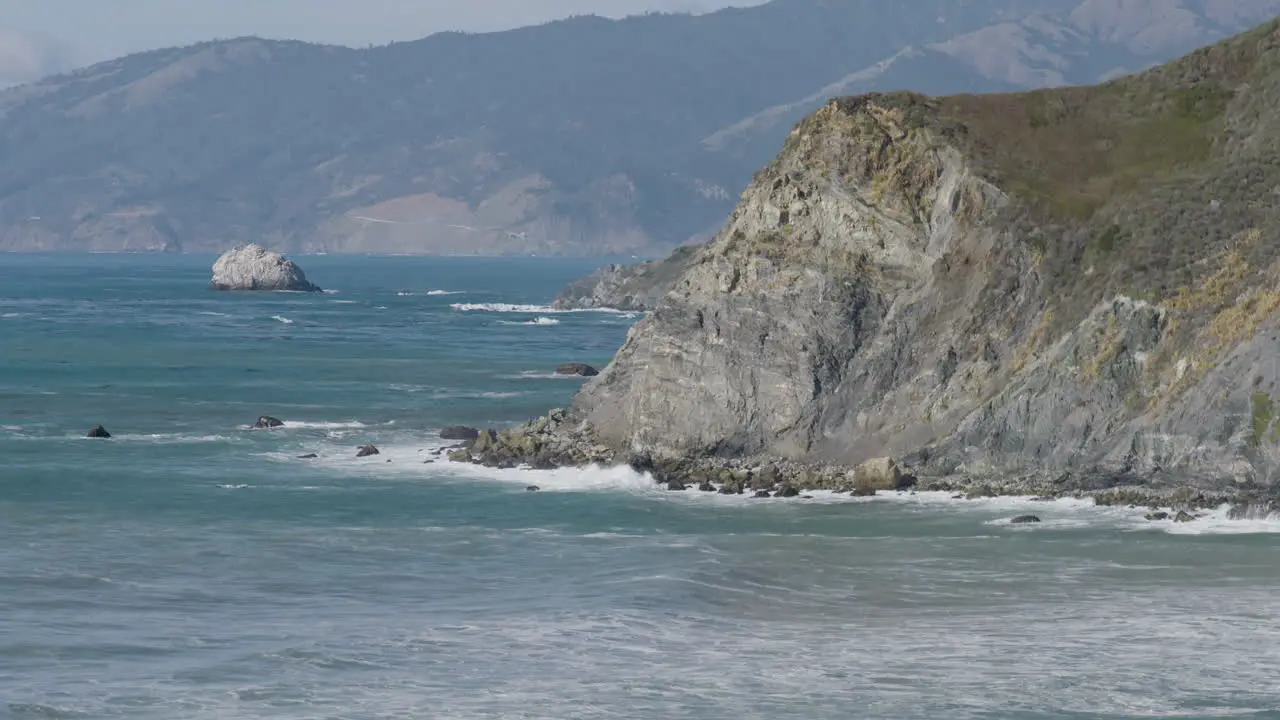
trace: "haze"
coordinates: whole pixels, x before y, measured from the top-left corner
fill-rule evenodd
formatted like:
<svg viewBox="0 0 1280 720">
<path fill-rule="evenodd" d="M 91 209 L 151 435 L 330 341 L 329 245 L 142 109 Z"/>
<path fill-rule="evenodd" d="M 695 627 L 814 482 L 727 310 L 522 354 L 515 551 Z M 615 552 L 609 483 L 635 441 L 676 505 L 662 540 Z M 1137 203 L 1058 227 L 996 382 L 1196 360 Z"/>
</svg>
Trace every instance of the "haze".
<svg viewBox="0 0 1280 720">
<path fill-rule="evenodd" d="M 414 39 L 445 30 L 489 31 L 528 25 L 577 14 L 594 14 L 617 17 L 649 11 L 703 12 L 731 5 L 756 5 L 758 0 L 472 0 L 417 0 L 151 0 L 0 0 L 0 86 L 32 80 L 44 75 L 138 51 L 220 38 L 254 35 L 358 46 Z"/>
</svg>

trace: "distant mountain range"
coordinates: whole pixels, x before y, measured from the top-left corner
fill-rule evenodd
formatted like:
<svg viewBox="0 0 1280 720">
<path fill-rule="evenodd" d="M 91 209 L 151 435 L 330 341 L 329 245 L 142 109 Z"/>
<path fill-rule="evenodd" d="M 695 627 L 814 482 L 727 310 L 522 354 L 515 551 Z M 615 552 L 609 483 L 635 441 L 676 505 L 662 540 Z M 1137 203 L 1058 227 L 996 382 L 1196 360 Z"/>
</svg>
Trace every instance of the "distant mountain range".
<svg viewBox="0 0 1280 720">
<path fill-rule="evenodd" d="M 618 20 L 582 17 L 512 31 L 479 35 L 452 33 L 366 50 L 246 38 L 133 55 L 0 92 L 0 250 L 212 251 L 248 240 L 291 251 L 587 255 L 653 255 L 706 236 L 720 225 L 755 172 L 775 155 L 792 124 L 833 96 L 897 88 L 939 94 L 1089 83 L 1157 64 L 1280 14 L 1280 0 L 916 0 L 906 5 L 878 0 L 776 0 L 768 4 L 695 16 L 657 14 Z"/>
</svg>

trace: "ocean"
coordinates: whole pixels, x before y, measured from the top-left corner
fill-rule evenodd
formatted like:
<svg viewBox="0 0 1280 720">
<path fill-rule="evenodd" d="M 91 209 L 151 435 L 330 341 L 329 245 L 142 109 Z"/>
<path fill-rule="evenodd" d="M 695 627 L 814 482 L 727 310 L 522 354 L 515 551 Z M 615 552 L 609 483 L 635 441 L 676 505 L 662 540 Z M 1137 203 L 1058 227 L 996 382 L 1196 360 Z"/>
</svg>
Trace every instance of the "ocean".
<svg viewBox="0 0 1280 720">
<path fill-rule="evenodd" d="M 296 258 L 326 294 L 218 293 L 206 289 L 212 257 L 127 255 L 0 256 L 0 718 L 419 718 L 676 719 L 1278 717 L 1280 705 L 1280 579 L 1274 522 L 1229 522 L 1221 512 L 1185 525 L 1146 522 L 1141 509 L 1104 509 L 1083 501 L 959 500 L 927 493 L 860 499 L 824 494 L 785 500 L 667 492 L 626 469 L 488 470 L 439 460 L 437 431 L 446 425 L 503 426 L 567 405 L 582 381 L 552 375 L 560 362 L 606 363 L 638 317 L 614 312 L 554 312 L 546 306 L 558 288 L 594 264 L 567 260 L 320 256 Z M 264 413 L 286 421 L 278 431 L 248 429 Z M 98 422 L 115 436 L 106 441 L 82 437 Z M 1012 526 L 1007 519 L 1028 511 L 1045 522 Z M 379 456 L 356 458 L 364 443 L 376 444 Z"/>
</svg>

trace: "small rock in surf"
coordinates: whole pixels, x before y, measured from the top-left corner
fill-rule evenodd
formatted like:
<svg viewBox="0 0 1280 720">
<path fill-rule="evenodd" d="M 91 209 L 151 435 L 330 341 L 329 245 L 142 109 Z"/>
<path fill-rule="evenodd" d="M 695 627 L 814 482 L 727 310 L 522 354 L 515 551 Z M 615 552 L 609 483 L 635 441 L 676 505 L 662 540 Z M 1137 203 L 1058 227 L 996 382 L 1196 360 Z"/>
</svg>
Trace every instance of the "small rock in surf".
<svg viewBox="0 0 1280 720">
<path fill-rule="evenodd" d="M 526 487 L 526 492 L 536 492 L 540 491 L 540 487 L 535 485 L 531 485 Z"/>
<path fill-rule="evenodd" d="M 1162 511 L 1158 511 L 1145 515 L 1145 519 L 1149 521 L 1161 521 L 1169 519 L 1169 513 Z"/>
<path fill-rule="evenodd" d="M 1020 524 L 1037 523 L 1042 522 L 1040 518 L 1034 515 L 1024 515 L 1015 517 L 1010 520 L 1010 524 Z"/>
<path fill-rule="evenodd" d="M 1179 511 L 1175 517 L 1173 522 L 1180 523 L 1184 523 L 1191 522 L 1197 518 L 1186 511 Z"/>
<path fill-rule="evenodd" d="M 567 363 L 557 367 L 555 371 L 557 375 L 571 376 L 592 377 L 598 375 L 599 371 L 592 366 L 580 363 Z"/>
<path fill-rule="evenodd" d="M 91 438 L 104 439 L 111 438 L 111 434 L 101 425 L 95 425 L 88 433 L 86 437 Z"/>
<path fill-rule="evenodd" d="M 473 440 L 479 438 L 479 430 L 473 427 L 461 426 L 453 426 L 441 430 L 439 434 L 440 438 L 446 440 L 456 440 L 460 441 Z"/>
<path fill-rule="evenodd" d="M 357 457 L 361 458 L 381 454 L 378 448 L 372 444 L 368 444 L 358 448 Z"/>
<path fill-rule="evenodd" d="M 268 429 L 281 427 L 285 426 L 282 420 L 269 416 L 260 416 L 256 422 L 252 427 L 252 429 Z"/>
<path fill-rule="evenodd" d="M 318 454 L 312 453 L 303 455 L 299 456 L 298 455 L 298 459 L 314 459 L 318 458 Z"/>
<path fill-rule="evenodd" d="M 760 490 L 753 495 L 754 498 L 759 499 L 768 498 L 772 497 L 771 493 L 766 490 Z"/>
</svg>

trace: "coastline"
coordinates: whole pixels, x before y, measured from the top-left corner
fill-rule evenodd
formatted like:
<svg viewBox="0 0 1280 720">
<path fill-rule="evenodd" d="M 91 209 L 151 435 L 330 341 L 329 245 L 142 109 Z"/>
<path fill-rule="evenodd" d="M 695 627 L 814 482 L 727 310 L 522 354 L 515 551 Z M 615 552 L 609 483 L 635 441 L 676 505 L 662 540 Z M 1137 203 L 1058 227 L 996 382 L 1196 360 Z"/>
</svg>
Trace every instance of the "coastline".
<svg viewBox="0 0 1280 720">
<path fill-rule="evenodd" d="M 883 457 L 855 466 L 830 463 L 805 463 L 772 456 L 731 457 L 703 456 L 664 458 L 614 449 L 599 441 L 589 424 L 573 419 L 568 411 L 557 409 L 525 424 L 500 430 L 481 430 L 477 439 L 456 445 L 446 452 L 450 461 L 498 469 L 526 468 L 535 470 L 625 466 L 673 492 L 700 492 L 768 498 L 792 498 L 816 491 L 870 498 L 879 493 L 923 492 L 948 493 L 956 500 L 975 500 L 1001 497 L 1033 499 L 1048 502 L 1060 500 L 1091 500 L 1097 506 L 1148 510 L 1150 521 L 1199 519 L 1202 513 L 1227 507 L 1229 520 L 1264 519 L 1280 509 L 1275 497 L 1254 486 L 1203 486 L 1170 478 L 1091 471 L 1078 472 L 974 473 L 929 474 L 922 463 Z"/>
</svg>

